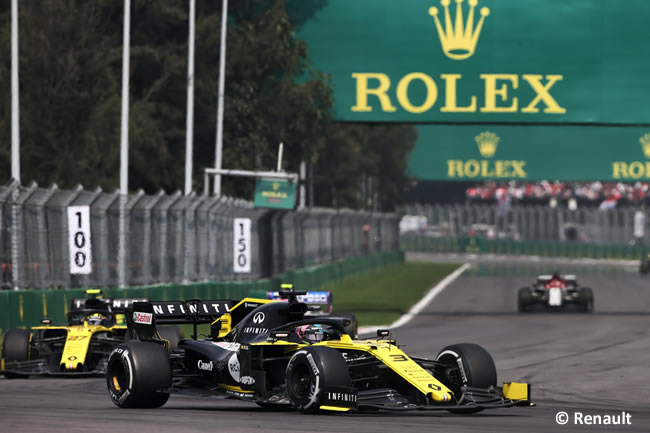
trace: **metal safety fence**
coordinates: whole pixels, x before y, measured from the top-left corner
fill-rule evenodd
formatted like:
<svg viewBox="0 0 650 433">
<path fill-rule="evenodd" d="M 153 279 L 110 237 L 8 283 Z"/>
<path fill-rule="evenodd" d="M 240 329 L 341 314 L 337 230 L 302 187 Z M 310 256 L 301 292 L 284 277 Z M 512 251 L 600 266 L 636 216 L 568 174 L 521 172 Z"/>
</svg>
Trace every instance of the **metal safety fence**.
<svg viewBox="0 0 650 433">
<path fill-rule="evenodd" d="M 43 188 L 34 183 L 28 186 L 11 183 L 0 187 L 0 262 L 2 266 L 1 284 L 5 288 L 52 288 L 129 286 L 171 282 L 248 280 L 366 254 L 396 250 L 399 246 L 398 215 L 391 214 L 317 208 L 294 211 L 285 211 L 254 208 L 251 202 L 235 198 L 160 193 L 152 196 L 139 192 L 122 198 L 118 192 L 88 191 L 79 186 L 73 190 L 63 190 L 55 186 Z M 89 206 L 92 265 L 89 274 L 71 274 L 70 244 L 67 209 L 71 206 Z M 233 225 L 235 218 L 250 218 L 250 271 L 243 273 L 234 271 L 233 262 L 235 253 Z"/>
<path fill-rule="evenodd" d="M 598 245 L 635 244 L 645 244 L 650 239 L 648 235 L 650 219 L 643 208 L 633 207 L 606 209 L 583 207 L 572 210 L 566 207 L 556 207 L 532 205 L 520 205 L 504 206 L 484 204 L 446 205 L 428 205 L 411 204 L 400 209 L 401 213 L 406 216 L 401 223 L 401 232 L 436 238 L 452 238 L 475 237 L 493 240 L 536 241 L 551 241 L 574 242 Z"/>
</svg>

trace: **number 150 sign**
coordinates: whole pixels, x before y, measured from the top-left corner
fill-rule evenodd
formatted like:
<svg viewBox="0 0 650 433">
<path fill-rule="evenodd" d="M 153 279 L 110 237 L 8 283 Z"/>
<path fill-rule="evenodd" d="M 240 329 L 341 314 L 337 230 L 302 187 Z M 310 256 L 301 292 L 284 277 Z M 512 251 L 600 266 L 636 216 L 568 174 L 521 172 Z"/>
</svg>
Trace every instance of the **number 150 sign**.
<svg viewBox="0 0 650 433">
<path fill-rule="evenodd" d="M 233 239 L 234 243 L 233 248 L 233 271 L 236 273 L 250 273 L 251 271 L 250 257 L 251 241 L 251 220 L 248 218 L 235 218 L 233 227 L 234 233 Z"/>
<path fill-rule="evenodd" d="M 71 206 L 67 208 L 69 240 L 70 264 L 70 274 L 91 274 L 92 268 L 90 218 L 89 206 Z"/>
</svg>

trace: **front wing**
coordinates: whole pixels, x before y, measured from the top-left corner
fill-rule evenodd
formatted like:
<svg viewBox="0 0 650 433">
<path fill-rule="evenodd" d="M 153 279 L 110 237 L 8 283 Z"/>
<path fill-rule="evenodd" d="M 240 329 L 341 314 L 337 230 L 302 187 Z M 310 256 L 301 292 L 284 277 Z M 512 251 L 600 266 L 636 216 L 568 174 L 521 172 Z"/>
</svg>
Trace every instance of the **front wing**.
<svg viewBox="0 0 650 433">
<path fill-rule="evenodd" d="M 462 395 L 455 404 L 418 405 L 411 403 L 397 391 L 389 388 L 359 391 L 357 399 L 357 410 L 369 410 L 403 411 L 422 410 L 465 412 L 473 412 L 477 410 L 503 408 L 517 406 L 535 406 L 530 400 L 530 385 L 524 384 L 507 383 L 504 387 L 491 387 L 487 389 L 475 388 L 465 386 L 461 388 Z M 506 394 L 503 393 L 506 388 Z"/>
<path fill-rule="evenodd" d="M 97 365 L 94 370 L 88 371 L 62 371 L 53 369 L 47 359 L 40 359 L 21 361 L 16 361 L 0 360 L 0 374 L 8 374 L 27 377 L 32 375 L 76 377 L 99 376 L 104 376 L 106 372 L 107 359 L 102 359 Z"/>
</svg>

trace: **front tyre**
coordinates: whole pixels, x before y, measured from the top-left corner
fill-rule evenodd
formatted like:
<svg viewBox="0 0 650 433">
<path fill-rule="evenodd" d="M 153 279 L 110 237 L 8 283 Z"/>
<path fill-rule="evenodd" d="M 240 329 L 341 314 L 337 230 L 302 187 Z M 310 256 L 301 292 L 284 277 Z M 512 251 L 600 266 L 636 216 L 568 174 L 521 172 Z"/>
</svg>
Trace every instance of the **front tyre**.
<svg viewBox="0 0 650 433">
<path fill-rule="evenodd" d="M 341 353 L 334 349 L 320 346 L 306 347 L 294 353 L 287 366 L 285 376 L 287 392 L 290 400 L 295 408 L 304 413 L 313 413 L 318 411 L 325 397 L 328 387 L 349 387 L 351 383 L 348 367 Z"/>
<path fill-rule="evenodd" d="M 121 344 L 115 348 L 109 357 L 107 365 L 106 377 L 109 394 L 113 403 L 122 408 L 156 408 L 165 404 L 169 397 L 169 392 L 160 391 L 171 387 L 171 370 L 167 353 L 160 344 L 151 342 L 130 341 L 129 343 Z"/>
<path fill-rule="evenodd" d="M 29 359 L 30 345 L 31 334 L 29 330 L 23 329 L 10 329 L 4 334 L 2 353 L 2 358 L 8 361 L 25 361 Z M 9 373 L 4 373 L 5 377 L 10 379 L 23 377 L 27 377 L 27 375 L 20 375 Z"/>
<path fill-rule="evenodd" d="M 497 373 L 495 364 L 490 354 L 482 347 L 475 344 L 463 343 L 445 347 L 438 355 L 436 360 L 442 364 L 444 369 L 442 376 L 442 381 L 447 387 L 453 391 L 455 396 L 458 398 L 462 395 L 461 387 L 464 386 L 486 389 L 497 384 Z M 475 409 L 449 410 L 453 413 L 474 413 L 483 410 L 475 407 Z"/>
<path fill-rule="evenodd" d="M 583 307 L 584 312 L 588 313 L 592 313 L 594 308 L 594 301 L 593 290 L 590 288 L 579 288 L 579 294 L 580 300 Z"/>
<path fill-rule="evenodd" d="M 520 313 L 527 312 L 532 302 L 533 295 L 532 294 L 532 289 L 529 287 L 523 287 L 518 290 L 518 294 L 517 301 L 518 310 Z"/>
</svg>

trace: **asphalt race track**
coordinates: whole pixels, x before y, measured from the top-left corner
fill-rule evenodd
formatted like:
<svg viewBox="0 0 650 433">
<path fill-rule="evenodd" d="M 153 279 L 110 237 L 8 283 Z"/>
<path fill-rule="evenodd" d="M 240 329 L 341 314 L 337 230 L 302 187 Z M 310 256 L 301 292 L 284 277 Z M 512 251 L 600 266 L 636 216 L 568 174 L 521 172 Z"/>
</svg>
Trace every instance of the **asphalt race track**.
<svg viewBox="0 0 650 433">
<path fill-rule="evenodd" d="M 552 432 L 556 431 L 629 432 L 650 432 L 650 333 L 650 277 L 642 278 L 634 267 L 558 262 L 550 264 L 526 261 L 517 264 L 509 260 L 479 262 L 447 288 L 415 319 L 393 333 L 409 354 L 434 357 L 444 345 L 462 342 L 475 342 L 487 348 L 495 359 L 501 380 L 528 381 L 533 384 L 533 398 L 538 407 L 491 410 L 473 415 L 418 412 L 402 414 L 382 413 L 307 416 L 289 411 L 270 411 L 239 401 L 173 395 L 164 408 L 153 410 L 120 410 L 109 401 L 103 379 L 56 379 L 0 380 L 0 432 L 67 432 L 110 431 L 149 432 L 421 432 Z M 595 314 L 536 313 L 521 315 L 515 309 L 516 289 L 533 281 L 534 273 L 548 273 L 555 269 L 576 273 L 580 282 L 593 287 L 595 294 Z M 631 413 L 631 425 L 573 425 L 575 411 L 587 415 L 619 415 L 623 411 Z M 560 411 L 568 412 L 570 419 L 568 425 L 557 425 L 556 413 Z"/>
</svg>

